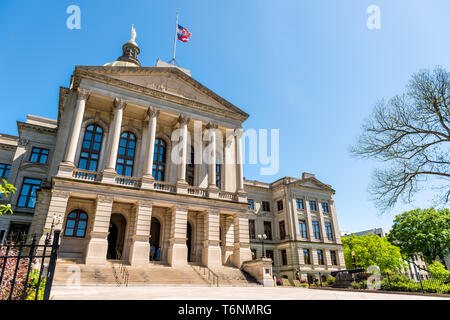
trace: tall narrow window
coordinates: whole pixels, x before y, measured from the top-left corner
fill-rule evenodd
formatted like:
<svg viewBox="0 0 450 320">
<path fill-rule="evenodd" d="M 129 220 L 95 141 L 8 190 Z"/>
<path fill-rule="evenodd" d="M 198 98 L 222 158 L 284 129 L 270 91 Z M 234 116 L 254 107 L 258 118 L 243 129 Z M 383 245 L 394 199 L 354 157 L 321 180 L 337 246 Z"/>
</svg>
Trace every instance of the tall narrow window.
<svg viewBox="0 0 450 320">
<path fill-rule="evenodd" d="M 6 179 L 8 178 L 11 167 L 11 165 L 0 163 L 0 179 Z"/>
<path fill-rule="evenodd" d="M 155 139 L 154 154 L 153 165 L 152 174 L 155 180 L 160 181 L 164 181 L 165 175 L 166 152 L 166 143 L 161 139 L 156 138 L 158 139 Z"/>
<path fill-rule="evenodd" d="M 304 259 L 304 263 L 308 265 L 311 264 L 310 254 L 310 250 L 308 249 L 303 249 Z"/>
<path fill-rule="evenodd" d="M 330 252 L 331 264 L 333 265 L 337 265 L 337 258 L 336 251 L 332 250 Z"/>
<path fill-rule="evenodd" d="M 188 160 L 186 166 L 186 181 L 189 185 L 193 186 L 194 184 L 195 164 L 194 163 L 194 151 L 193 147 L 191 147 L 191 151 L 189 157 L 188 155 Z"/>
<path fill-rule="evenodd" d="M 312 200 L 310 201 L 309 202 L 310 206 L 310 210 L 313 211 L 317 211 L 317 202 Z"/>
<path fill-rule="evenodd" d="M 30 156 L 30 162 L 45 164 L 47 163 L 48 155 L 49 155 L 49 151 L 50 150 L 41 148 L 33 147 L 32 150 L 32 152 Z"/>
<path fill-rule="evenodd" d="M 317 221 L 313 221 L 312 224 L 314 236 L 315 239 L 319 240 L 320 238 L 320 231 L 319 222 Z"/>
<path fill-rule="evenodd" d="M 89 125 L 86 129 L 83 140 L 79 161 L 78 168 L 91 171 L 97 171 L 100 153 L 103 137 L 103 130 L 100 126 L 96 125 Z"/>
<path fill-rule="evenodd" d="M 251 199 L 246 200 L 248 201 L 249 207 L 250 210 L 254 210 L 255 209 L 254 205 L 254 201 L 255 200 Z"/>
<path fill-rule="evenodd" d="M 324 255 L 323 254 L 323 250 L 319 249 L 318 251 L 317 249 L 318 261 L 319 265 L 325 265 Z"/>
<path fill-rule="evenodd" d="M 33 208 L 35 207 L 36 199 L 36 191 L 40 188 L 41 180 L 37 179 L 28 178 L 24 178 L 19 198 L 17 205 L 19 207 L 29 208 Z"/>
<path fill-rule="evenodd" d="M 123 132 L 120 139 L 116 167 L 116 171 L 118 175 L 127 176 L 132 176 L 133 172 L 134 159 L 135 155 L 136 143 L 136 138 L 134 134 L 130 132 Z"/>
<path fill-rule="evenodd" d="M 272 225 L 270 221 L 264 221 L 264 234 L 266 234 L 267 238 L 267 240 L 272 240 L 272 231 L 271 227 Z"/>
<path fill-rule="evenodd" d="M 219 189 L 221 189 L 222 183 L 222 165 L 220 163 L 219 157 L 217 157 L 217 161 L 218 163 L 216 165 L 216 184 Z"/>
<path fill-rule="evenodd" d="M 305 221 L 301 221 L 299 222 L 300 236 L 302 238 L 307 238 L 306 223 Z"/>
<path fill-rule="evenodd" d="M 323 212 L 325 213 L 329 213 L 329 207 L 328 203 L 321 203 Z"/>
<path fill-rule="evenodd" d="M 288 263 L 287 257 L 287 253 L 286 250 L 281 250 L 282 264 L 283 265 L 287 265 Z"/>
<path fill-rule="evenodd" d="M 280 239 L 280 240 L 284 240 L 286 237 L 285 227 L 285 223 L 284 221 L 280 221 L 279 223 Z"/>
<path fill-rule="evenodd" d="M 249 220 L 249 231 L 250 239 L 255 239 L 256 237 L 256 233 L 255 220 Z"/>
<path fill-rule="evenodd" d="M 333 240 L 333 234 L 332 230 L 331 223 L 327 222 L 326 224 L 325 222 L 325 227 L 327 239 L 329 240 Z"/>
<path fill-rule="evenodd" d="M 262 211 L 269 212 L 270 212 L 270 202 L 268 201 L 262 201 Z"/>
<path fill-rule="evenodd" d="M 64 232 L 64 236 L 73 237 L 78 237 L 83 238 L 85 235 L 87 224 L 88 217 L 86 213 L 77 209 L 69 214 L 66 220 L 66 226 Z"/>
<path fill-rule="evenodd" d="M 296 198 L 298 199 L 296 199 L 297 209 L 304 209 L 304 204 L 303 199 Z"/>
</svg>

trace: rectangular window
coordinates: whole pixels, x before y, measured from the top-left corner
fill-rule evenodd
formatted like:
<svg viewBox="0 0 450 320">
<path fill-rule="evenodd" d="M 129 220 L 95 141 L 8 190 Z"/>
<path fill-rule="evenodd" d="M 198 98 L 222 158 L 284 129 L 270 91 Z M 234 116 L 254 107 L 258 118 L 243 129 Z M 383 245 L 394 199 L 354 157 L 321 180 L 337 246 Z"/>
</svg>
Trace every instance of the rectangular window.
<svg viewBox="0 0 450 320">
<path fill-rule="evenodd" d="M 282 265 L 287 265 L 288 263 L 287 258 L 287 254 L 286 250 L 282 250 L 281 253 L 282 261 Z"/>
<path fill-rule="evenodd" d="M 299 222 L 300 236 L 302 238 L 307 238 L 306 222 L 305 221 L 301 221 Z"/>
<path fill-rule="evenodd" d="M 28 178 L 24 178 L 19 198 L 17 205 L 19 207 L 29 208 L 33 208 L 35 207 L 36 197 L 36 191 L 40 188 L 41 180 L 37 179 Z"/>
<path fill-rule="evenodd" d="M 304 264 L 310 265 L 311 263 L 310 254 L 310 250 L 308 249 L 303 249 L 304 259 Z"/>
<path fill-rule="evenodd" d="M 282 200 L 278 200 L 277 203 L 277 207 L 278 211 L 284 210 L 283 209 L 283 202 Z"/>
<path fill-rule="evenodd" d="M 248 199 L 249 209 L 254 210 L 254 200 L 252 199 Z"/>
<path fill-rule="evenodd" d="M 284 221 L 280 221 L 279 223 L 280 235 L 280 240 L 284 240 L 286 237 L 285 227 L 285 223 Z"/>
<path fill-rule="evenodd" d="M 270 221 L 264 221 L 264 234 L 266 234 L 267 238 L 267 240 L 272 240 L 272 236 L 271 223 Z"/>
<path fill-rule="evenodd" d="M 297 197 L 296 201 L 297 209 L 304 209 L 304 203 L 303 199 L 298 199 Z"/>
<path fill-rule="evenodd" d="M 272 259 L 272 266 L 274 263 L 274 254 L 273 250 L 266 250 L 266 257 Z"/>
<path fill-rule="evenodd" d="M 330 251 L 331 264 L 333 265 L 337 265 L 337 258 L 336 251 Z"/>
<path fill-rule="evenodd" d="M 320 231 L 319 222 L 317 221 L 313 221 L 312 223 L 314 238 L 316 239 L 320 239 Z"/>
<path fill-rule="evenodd" d="M 8 178 L 11 167 L 11 165 L 0 163 L 0 179 L 6 179 Z"/>
<path fill-rule="evenodd" d="M 329 213 L 329 207 L 328 203 L 322 203 L 321 206 L 322 204 L 322 209 L 324 213 Z"/>
<path fill-rule="evenodd" d="M 309 202 L 310 206 L 310 210 L 313 211 L 317 211 L 317 205 L 316 201 L 310 200 Z"/>
<path fill-rule="evenodd" d="M 331 223 L 327 222 L 326 224 L 325 222 L 325 227 L 327 239 L 329 240 L 333 240 L 333 234 L 332 230 Z"/>
<path fill-rule="evenodd" d="M 256 231 L 255 224 L 255 220 L 249 220 L 249 231 L 250 239 L 255 239 L 256 237 Z"/>
<path fill-rule="evenodd" d="M 268 201 L 262 201 L 262 210 L 266 212 L 270 212 L 270 202 Z"/>
<path fill-rule="evenodd" d="M 34 147 L 33 146 L 32 151 L 29 162 L 32 162 L 44 164 L 48 163 L 47 162 L 49 151 L 48 149 Z"/>
<path fill-rule="evenodd" d="M 319 249 L 318 251 L 317 249 L 318 261 L 319 265 L 325 265 L 324 257 L 323 252 L 323 250 Z"/>
</svg>

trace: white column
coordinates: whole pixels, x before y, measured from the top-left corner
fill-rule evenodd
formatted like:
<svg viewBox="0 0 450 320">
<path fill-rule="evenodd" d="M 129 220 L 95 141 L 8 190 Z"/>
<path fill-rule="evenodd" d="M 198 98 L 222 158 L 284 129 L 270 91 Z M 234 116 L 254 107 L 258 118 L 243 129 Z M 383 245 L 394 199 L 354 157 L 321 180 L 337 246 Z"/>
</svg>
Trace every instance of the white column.
<svg viewBox="0 0 450 320">
<path fill-rule="evenodd" d="M 104 170 L 112 171 L 111 170 L 115 172 L 115 166 L 117 159 L 117 155 L 120 138 L 121 128 L 122 124 L 123 110 L 126 106 L 126 101 L 118 98 L 116 98 L 114 102 L 115 111 L 112 130 L 113 130 L 111 145 L 110 149 L 109 147 L 110 153 Z"/>
<path fill-rule="evenodd" d="M 202 262 L 204 266 L 211 267 L 216 267 L 222 265 L 220 242 L 219 236 L 220 232 L 220 215 L 219 211 L 209 210 L 204 215 L 204 235 L 205 235 L 203 247 L 202 258 Z"/>
<path fill-rule="evenodd" d="M 160 111 L 152 108 L 149 108 L 147 111 L 149 118 L 147 133 L 148 134 L 147 141 L 146 151 L 147 153 L 145 157 L 144 156 L 145 162 L 144 169 L 143 171 L 142 188 L 147 189 L 153 189 L 153 184 L 154 178 L 152 175 L 153 166 L 154 150 L 156 134 L 157 118 Z"/>
<path fill-rule="evenodd" d="M 232 257 L 232 262 L 236 267 L 240 268 L 244 261 L 252 260 L 252 256 L 250 248 L 250 244 L 248 222 L 248 215 L 245 213 L 237 213 L 234 218 L 234 251 Z"/>
<path fill-rule="evenodd" d="M 130 250 L 130 260 L 131 265 L 148 265 L 149 260 L 150 246 L 149 241 L 151 224 L 152 210 L 152 202 L 148 201 L 139 200 L 136 206 L 135 214 L 136 216 L 134 229 L 134 233 L 132 237 L 132 244 Z"/>
<path fill-rule="evenodd" d="M 170 230 L 170 235 L 168 253 L 167 260 L 169 265 L 173 267 L 176 266 L 185 266 L 187 263 L 187 254 L 188 252 L 186 244 L 187 228 L 187 222 L 188 210 L 184 207 L 173 207 L 172 210 Z"/>
<path fill-rule="evenodd" d="M 236 156 L 236 176 L 237 180 L 236 184 L 237 188 L 237 192 L 244 192 L 243 170 L 242 157 L 241 139 L 243 134 L 243 128 L 239 128 L 235 130 L 235 134 Z"/>
<path fill-rule="evenodd" d="M 73 119 L 71 134 L 70 138 L 68 142 L 68 146 L 65 157 L 64 161 L 68 164 L 74 165 L 75 156 L 80 133 L 85 109 L 85 105 L 88 98 L 90 94 L 90 92 L 86 90 L 78 88 L 77 91 L 77 100 L 75 109 Z"/>
<path fill-rule="evenodd" d="M 180 158 L 178 162 L 178 166 L 177 183 L 185 184 L 186 182 L 186 172 L 187 156 L 188 138 L 187 125 L 190 119 L 184 115 L 180 115 L 178 121 L 180 124 L 180 131 L 181 129 L 180 139 L 181 147 Z"/>
<path fill-rule="evenodd" d="M 209 153 L 208 170 L 208 187 L 211 189 L 217 189 L 216 182 L 216 167 L 217 163 L 216 154 L 216 134 L 217 124 L 209 123 L 207 126 L 209 134 L 209 138 L 210 140 L 208 148 Z"/>
</svg>

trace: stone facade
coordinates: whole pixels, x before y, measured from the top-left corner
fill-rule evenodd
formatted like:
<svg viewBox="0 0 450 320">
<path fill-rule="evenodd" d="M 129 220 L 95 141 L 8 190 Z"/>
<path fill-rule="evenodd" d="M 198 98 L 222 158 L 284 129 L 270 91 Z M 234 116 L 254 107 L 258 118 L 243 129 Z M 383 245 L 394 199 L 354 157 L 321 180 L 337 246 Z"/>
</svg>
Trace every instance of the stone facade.
<svg viewBox="0 0 450 320">
<path fill-rule="evenodd" d="M 249 224 L 254 224 L 254 230 L 250 230 L 250 242 L 253 253 L 253 258 L 260 258 L 263 253 L 263 241 L 257 236 L 266 234 L 267 238 L 264 242 L 265 256 L 273 256 L 273 273 L 278 277 L 286 277 L 292 280 L 297 279 L 306 280 L 308 276 L 316 279 L 320 276 L 324 278 L 334 270 L 345 269 L 345 263 L 334 201 L 334 191 L 330 186 L 318 181 L 313 174 L 303 173 L 301 178 L 286 177 L 271 183 L 264 183 L 256 181 L 245 180 L 244 184 L 248 199 L 253 207 L 249 211 Z M 309 251 L 309 262 L 304 252 L 305 249 Z M 319 250 L 321 250 L 322 259 L 319 259 Z M 316 230 L 314 230 L 313 224 L 317 224 Z"/>
</svg>

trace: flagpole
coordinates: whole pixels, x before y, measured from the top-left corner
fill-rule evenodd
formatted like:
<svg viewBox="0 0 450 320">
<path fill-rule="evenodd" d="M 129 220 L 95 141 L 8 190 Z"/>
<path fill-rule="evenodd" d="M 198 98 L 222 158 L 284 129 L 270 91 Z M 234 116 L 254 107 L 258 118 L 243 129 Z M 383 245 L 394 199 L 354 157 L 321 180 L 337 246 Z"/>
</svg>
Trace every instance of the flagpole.
<svg viewBox="0 0 450 320">
<path fill-rule="evenodd" d="M 176 47 L 177 36 L 178 30 L 178 16 L 179 12 L 177 10 L 176 15 L 176 22 L 175 35 L 174 40 L 173 55 L 173 59 L 171 60 L 172 64 L 175 64 Z"/>
</svg>

